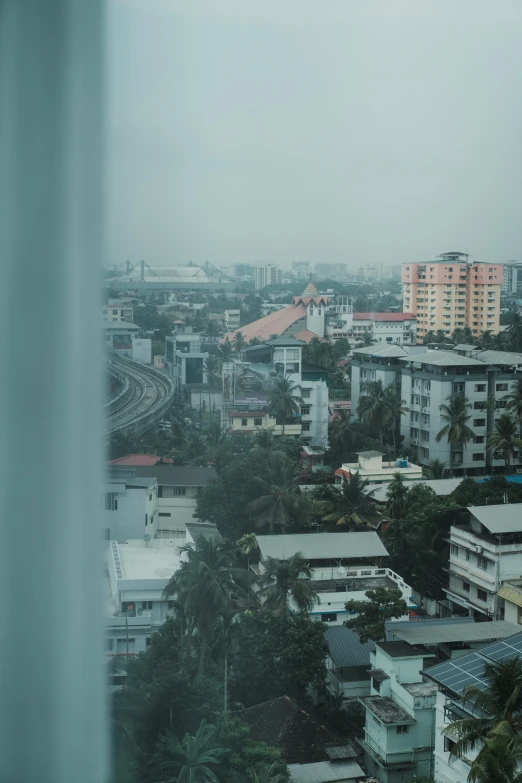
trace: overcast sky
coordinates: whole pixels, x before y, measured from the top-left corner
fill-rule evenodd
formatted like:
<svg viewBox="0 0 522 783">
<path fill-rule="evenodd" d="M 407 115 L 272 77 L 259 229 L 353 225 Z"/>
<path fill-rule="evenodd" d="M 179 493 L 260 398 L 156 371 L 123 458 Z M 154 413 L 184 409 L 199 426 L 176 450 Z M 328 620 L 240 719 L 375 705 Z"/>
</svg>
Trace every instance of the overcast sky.
<svg viewBox="0 0 522 783">
<path fill-rule="evenodd" d="M 109 0 L 109 264 L 145 259 L 149 264 L 172 265 L 209 260 L 217 264 L 263 260 L 289 266 L 294 260 L 347 262 L 353 269 L 365 262 L 390 264 L 427 259 L 447 250 L 467 250 L 475 260 L 501 261 L 522 257 L 520 246 L 522 163 L 522 1 L 516 0 Z"/>
</svg>

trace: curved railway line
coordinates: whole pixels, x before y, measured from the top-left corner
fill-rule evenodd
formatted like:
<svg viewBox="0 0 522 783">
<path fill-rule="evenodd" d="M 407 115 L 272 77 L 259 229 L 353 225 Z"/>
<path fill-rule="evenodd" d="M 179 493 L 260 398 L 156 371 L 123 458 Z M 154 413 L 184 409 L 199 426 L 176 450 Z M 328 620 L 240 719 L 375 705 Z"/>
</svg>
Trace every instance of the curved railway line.
<svg viewBox="0 0 522 783">
<path fill-rule="evenodd" d="M 137 435 L 143 432 L 164 416 L 170 406 L 174 388 L 172 381 L 166 376 L 151 368 L 111 353 L 108 357 L 108 372 L 116 377 L 122 384 L 121 389 L 106 402 L 106 433 L 111 434 L 118 431 L 126 433 Z"/>
</svg>

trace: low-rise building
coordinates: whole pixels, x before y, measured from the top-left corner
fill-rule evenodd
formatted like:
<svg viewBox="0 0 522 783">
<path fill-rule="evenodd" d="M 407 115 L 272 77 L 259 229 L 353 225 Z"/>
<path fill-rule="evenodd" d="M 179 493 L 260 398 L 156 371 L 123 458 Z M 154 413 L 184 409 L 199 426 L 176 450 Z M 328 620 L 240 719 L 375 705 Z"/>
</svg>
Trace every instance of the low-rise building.
<svg viewBox="0 0 522 783">
<path fill-rule="evenodd" d="M 517 579 L 510 579 L 505 581 L 499 591 L 498 596 L 504 603 L 504 620 L 514 624 L 522 625 L 522 578 Z"/>
<path fill-rule="evenodd" d="M 132 323 L 133 319 L 133 307 L 119 300 L 113 300 L 109 299 L 108 304 L 102 307 L 102 320 L 110 322 L 120 321 L 124 321 Z"/>
<path fill-rule="evenodd" d="M 103 488 L 102 503 L 103 525 L 106 539 L 122 543 L 130 539 L 138 539 L 146 535 L 155 538 L 157 530 L 158 507 L 157 490 L 157 480 L 153 477 L 136 477 L 134 470 L 127 468 L 120 468 L 111 471 L 107 474 Z"/>
<path fill-rule="evenodd" d="M 224 322 L 225 328 L 227 332 L 234 331 L 240 327 L 240 319 L 241 313 L 240 309 L 226 309 L 224 315 Z"/>
<path fill-rule="evenodd" d="M 132 343 L 133 339 L 141 329 L 135 324 L 117 320 L 113 321 L 107 321 L 102 322 L 102 332 L 104 340 L 104 346 L 106 350 L 114 351 L 121 355 L 132 357 Z"/>
<path fill-rule="evenodd" d="M 383 453 L 373 450 L 358 453 L 358 463 L 343 463 L 341 467 L 335 471 L 335 484 L 342 484 L 344 478 L 349 480 L 351 475 L 358 473 L 363 480 L 367 480 L 369 489 L 383 484 L 387 484 L 398 474 L 404 478 L 412 481 L 421 480 L 423 476 L 421 467 L 410 462 L 407 458 L 399 459 L 389 462 L 382 462 Z"/>
<path fill-rule="evenodd" d="M 384 565 L 389 554 L 376 532 L 294 534 L 257 536 L 260 553 L 260 562 L 252 568 L 262 578 L 266 571 L 265 562 L 269 557 L 285 561 L 298 552 L 307 560 L 311 568 L 311 579 L 313 590 L 319 595 L 310 612 L 310 616 L 332 625 L 341 625 L 350 615 L 344 606 L 348 600 L 367 600 L 366 592 L 377 587 L 399 588 L 409 609 L 416 609 L 411 589 L 398 574 Z M 289 611 L 296 611 L 296 607 L 290 602 Z"/>
<path fill-rule="evenodd" d="M 357 340 L 363 338 L 365 334 L 369 334 L 376 343 L 395 343 L 399 344 L 416 342 L 416 317 L 410 313 L 366 313 L 353 313 L 353 323 L 352 328 L 353 338 Z"/>
<path fill-rule="evenodd" d="M 450 529 L 449 585 L 445 591 L 450 609 L 458 611 L 467 610 L 470 615 L 482 619 L 502 619 L 505 609 L 503 599 L 498 595 L 502 584 L 508 580 L 519 578 L 522 572 L 522 504 L 503 504 L 468 507 L 469 518 L 465 523 L 452 525 Z"/>
<path fill-rule="evenodd" d="M 365 643 L 361 643 L 360 636 L 353 630 L 343 625 L 327 627 L 326 636 L 329 652 L 327 658 L 327 690 L 330 695 L 337 698 L 341 697 L 345 702 L 363 696 L 369 696 L 371 688 L 370 677 L 370 654 L 375 648 L 375 643 L 371 640 Z"/>
<path fill-rule="evenodd" d="M 164 366 L 166 371 L 174 380 L 177 386 L 182 386 L 190 388 L 197 388 L 207 384 L 206 361 L 209 355 L 203 348 L 200 334 L 192 332 L 192 327 L 179 327 L 175 335 L 165 337 L 165 355 Z"/>
<path fill-rule="evenodd" d="M 435 742 L 435 703 L 438 688 L 434 683 L 425 681 L 420 673 L 434 656 L 426 648 L 400 642 L 378 642 L 371 654 L 371 696 L 359 698 L 366 711 L 364 739 L 361 743 L 365 753 L 365 764 L 367 772 L 375 776 L 383 783 L 402 783 L 419 774 L 431 779 L 433 774 L 433 750 Z"/>
<path fill-rule="evenodd" d="M 250 433 L 265 429 L 270 429 L 276 436 L 295 437 L 300 437 L 302 432 L 302 426 L 300 421 L 283 425 L 276 422 L 276 418 L 266 411 L 258 411 L 244 410 L 242 411 L 232 411 L 228 412 L 229 425 L 232 432 Z"/>
</svg>

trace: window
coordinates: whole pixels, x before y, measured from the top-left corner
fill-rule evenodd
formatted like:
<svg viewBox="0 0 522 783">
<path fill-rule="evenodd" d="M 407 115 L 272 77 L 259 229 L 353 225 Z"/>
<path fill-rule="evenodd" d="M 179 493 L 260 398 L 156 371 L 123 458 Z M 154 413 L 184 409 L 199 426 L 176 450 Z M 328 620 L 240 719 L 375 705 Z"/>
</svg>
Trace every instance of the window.
<svg viewBox="0 0 522 783">
<path fill-rule="evenodd" d="M 481 462 L 485 461 L 485 454 L 483 453 L 476 453 L 472 455 L 472 461 L 477 462 Z"/>
<path fill-rule="evenodd" d="M 146 638 L 146 648 L 148 649 L 150 647 L 151 643 L 151 638 L 152 637 L 148 636 Z"/>
<path fill-rule="evenodd" d="M 478 392 L 485 392 L 486 390 L 486 384 L 482 383 L 480 384 L 475 384 L 475 391 Z"/>
<path fill-rule="evenodd" d="M 186 494 L 186 487 L 174 487 L 173 490 L 173 496 L 185 496 Z"/>
<path fill-rule="evenodd" d="M 484 408 L 484 402 L 482 401 L 475 401 L 473 405 L 474 409 L 476 410 L 480 410 Z"/>
<path fill-rule="evenodd" d="M 458 546 L 454 544 L 451 544 L 451 554 L 454 555 L 458 556 Z"/>
<path fill-rule="evenodd" d="M 149 496 L 149 502 L 153 501 L 152 500 L 152 493 L 150 493 Z"/>
<path fill-rule="evenodd" d="M 469 593 L 470 591 L 470 583 L 466 581 L 463 581 L 462 584 L 462 588 L 464 591 Z"/>
<path fill-rule="evenodd" d="M 455 742 L 448 737 L 444 737 L 444 751 L 447 752 L 451 752 L 455 744 Z"/>
<path fill-rule="evenodd" d="M 508 391 L 508 383 L 497 383 L 496 386 L 496 391 Z"/>
<path fill-rule="evenodd" d="M 106 639 L 104 645 L 105 651 L 108 652 L 112 652 L 114 649 L 114 639 Z"/>
<path fill-rule="evenodd" d="M 463 383 L 454 383 L 453 386 L 453 393 L 455 394 L 464 393 L 465 389 L 465 384 Z"/>
<path fill-rule="evenodd" d="M 302 388 L 301 393 L 302 398 L 307 399 L 309 399 L 311 396 L 311 389 L 303 389 Z"/>
<path fill-rule="evenodd" d="M 398 725 L 396 728 L 396 733 L 399 734 L 403 734 L 408 733 L 409 729 L 409 727 L 406 723 L 402 725 Z"/>
<path fill-rule="evenodd" d="M 152 601 L 142 601 L 141 603 L 141 607 L 143 610 L 147 610 L 147 609 L 151 610 L 152 608 Z"/>
<path fill-rule="evenodd" d="M 473 420 L 473 426 L 477 427 L 486 425 L 486 419 L 484 418 L 478 418 Z"/>
<path fill-rule="evenodd" d="M 481 435 L 482 436 L 476 436 L 473 440 L 473 442 L 477 444 L 481 444 L 485 442 L 485 436 Z"/>
<path fill-rule="evenodd" d="M 381 682 L 373 677 L 372 678 L 372 688 L 378 692 L 380 692 L 381 684 Z"/>
<path fill-rule="evenodd" d="M 497 402 L 497 408 L 506 408 L 507 406 L 507 401 L 505 400 L 500 400 L 498 401 Z"/>
<path fill-rule="evenodd" d="M 310 431 L 311 423 L 309 422 L 303 422 L 302 425 L 302 430 L 303 432 L 307 432 Z"/>
<path fill-rule="evenodd" d="M 310 415 L 311 407 L 312 406 L 301 406 L 301 414 L 304 415 Z"/>
<path fill-rule="evenodd" d="M 469 561 L 470 559 L 470 550 L 465 550 L 466 561 Z"/>
<path fill-rule="evenodd" d="M 169 512 L 159 512 L 159 517 L 171 517 L 171 513 Z"/>
<path fill-rule="evenodd" d="M 242 418 L 241 421 L 241 425 L 242 427 L 246 427 L 248 423 L 248 419 L 246 418 Z"/>
<path fill-rule="evenodd" d="M 477 567 L 483 570 L 487 571 L 488 565 L 488 560 L 480 556 L 477 556 Z"/>
<path fill-rule="evenodd" d="M 254 420 L 254 426 L 262 426 L 262 418 L 258 417 L 255 417 Z"/>
<path fill-rule="evenodd" d="M 477 595 L 477 599 L 483 602 L 487 602 L 487 592 L 479 588 L 478 587 L 476 591 Z"/>
<path fill-rule="evenodd" d="M 118 509 L 117 502 L 117 495 L 114 493 L 104 493 L 103 498 L 103 509 L 105 510 L 114 511 Z"/>
<path fill-rule="evenodd" d="M 337 614 L 335 613 L 326 613 L 321 615 L 321 618 L 323 622 L 329 622 L 327 623 L 336 622 L 337 620 Z"/>
<path fill-rule="evenodd" d="M 149 515 L 145 514 L 145 526 L 147 526 L 148 522 L 148 516 Z"/>
</svg>

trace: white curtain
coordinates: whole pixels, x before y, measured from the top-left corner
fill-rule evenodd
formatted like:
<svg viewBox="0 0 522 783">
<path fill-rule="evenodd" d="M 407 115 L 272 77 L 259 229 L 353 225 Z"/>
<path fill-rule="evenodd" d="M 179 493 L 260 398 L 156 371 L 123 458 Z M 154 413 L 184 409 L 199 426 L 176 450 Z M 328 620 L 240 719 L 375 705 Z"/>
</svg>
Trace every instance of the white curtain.
<svg viewBox="0 0 522 783">
<path fill-rule="evenodd" d="M 103 190 L 102 173 L 104 5 L 101 0 L 0 0 L 0 611 L 0 781 L 10 783 L 96 783 L 107 780 L 107 732 L 102 629 L 100 498 L 103 459 L 101 406 L 100 271 L 103 258 Z"/>
</svg>

